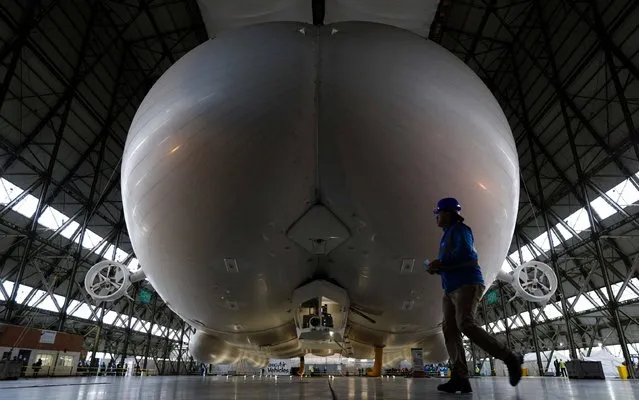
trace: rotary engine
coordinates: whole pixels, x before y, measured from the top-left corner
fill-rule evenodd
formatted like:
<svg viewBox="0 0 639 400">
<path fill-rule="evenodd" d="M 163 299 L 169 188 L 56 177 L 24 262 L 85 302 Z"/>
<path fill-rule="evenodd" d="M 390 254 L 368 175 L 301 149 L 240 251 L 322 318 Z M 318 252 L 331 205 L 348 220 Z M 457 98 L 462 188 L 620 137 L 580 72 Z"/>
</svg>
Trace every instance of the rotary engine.
<svg viewBox="0 0 639 400">
<path fill-rule="evenodd" d="M 531 302 L 545 303 L 553 296 L 557 289 L 558 285 L 557 277 L 551 267 L 539 261 L 529 261 L 519 266 L 510 273 L 500 271 L 497 277 L 498 280 L 511 284 L 515 291 L 516 295 L 511 300 L 518 297 Z"/>
</svg>

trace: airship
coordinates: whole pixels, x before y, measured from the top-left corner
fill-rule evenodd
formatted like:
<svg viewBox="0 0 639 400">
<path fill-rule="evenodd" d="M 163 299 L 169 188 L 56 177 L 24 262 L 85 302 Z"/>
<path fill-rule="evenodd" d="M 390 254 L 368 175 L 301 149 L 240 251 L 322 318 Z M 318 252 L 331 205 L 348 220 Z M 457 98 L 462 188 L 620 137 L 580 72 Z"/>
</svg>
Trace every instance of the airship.
<svg viewBox="0 0 639 400">
<path fill-rule="evenodd" d="M 547 265 L 532 261 L 508 273 L 501 271 L 514 231 L 519 197 L 519 171 L 517 151 L 508 121 L 494 96 L 474 72 L 450 52 L 410 31 L 378 23 L 354 21 L 318 26 L 300 22 L 270 22 L 227 30 L 189 52 L 162 75 L 140 105 L 128 133 L 121 169 L 122 198 L 128 232 L 142 270 L 130 275 L 125 266 L 108 260 L 91 268 L 84 284 L 95 299 L 112 300 L 125 294 L 131 282 L 146 278 L 170 309 L 197 330 L 188 347 L 194 358 L 204 363 L 233 363 L 243 359 L 260 368 L 271 359 L 340 353 L 352 357 L 376 360 L 372 373 L 409 357 L 411 348 L 422 348 L 424 361 L 438 362 L 447 359 L 441 328 L 441 281 L 424 272 L 423 261 L 436 257 L 442 232 L 434 223 L 433 206 L 439 198 L 453 196 L 461 200 L 466 221 L 474 230 L 482 270 L 488 287 L 496 278 L 512 283 L 519 295 L 531 301 L 546 301 L 556 289 L 556 279 Z M 107 276 L 114 276 L 108 288 L 97 286 Z M 548 281 L 537 286 L 538 270 Z"/>
</svg>

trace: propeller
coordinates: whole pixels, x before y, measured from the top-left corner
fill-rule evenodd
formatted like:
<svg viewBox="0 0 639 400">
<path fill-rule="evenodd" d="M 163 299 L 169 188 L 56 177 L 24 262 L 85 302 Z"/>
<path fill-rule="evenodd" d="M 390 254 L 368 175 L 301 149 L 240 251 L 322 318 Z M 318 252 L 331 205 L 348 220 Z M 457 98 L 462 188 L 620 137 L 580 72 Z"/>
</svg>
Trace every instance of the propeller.
<svg viewBox="0 0 639 400">
<path fill-rule="evenodd" d="M 361 312 L 375 316 L 381 316 L 383 313 L 383 311 L 369 307 L 358 304 L 351 303 L 351 308 L 355 308 L 359 310 Z"/>
<path fill-rule="evenodd" d="M 357 308 L 357 307 L 353 305 L 348 308 L 351 309 L 349 310 L 365 319 L 371 323 L 375 324 L 377 321 L 369 316 L 363 311 Z"/>
</svg>

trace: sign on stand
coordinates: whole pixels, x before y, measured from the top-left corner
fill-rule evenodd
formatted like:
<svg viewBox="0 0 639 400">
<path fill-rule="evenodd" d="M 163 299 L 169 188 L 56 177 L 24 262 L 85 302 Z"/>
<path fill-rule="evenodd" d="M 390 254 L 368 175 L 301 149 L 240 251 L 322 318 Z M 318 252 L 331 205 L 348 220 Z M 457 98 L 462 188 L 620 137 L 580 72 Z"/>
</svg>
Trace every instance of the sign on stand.
<svg viewBox="0 0 639 400">
<path fill-rule="evenodd" d="M 140 289 L 138 296 L 138 301 L 143 304 L 148 304 L 151 302 L 152 296 L 152 292 L 146 289 Z"/>
<path fill-rule="evenodd" d="M 423 353 L 423 349 L 421 348 L 411 348 L 412 364 L 413 372 L 422 372 L 424 368 Z"/>
<path fill-rule="evenodd" d="M 269 364 L 266 369 L 266 375 L 290 375 L 291 367 L 290 360 L 273 360 Z"/>
<path fill-rule="evenodd" d="M 498 298 L 498 293 L 496 290 L 492 290 L 485 294 L 486 302 L 489 305 L 495 304 L 497 301 L 499 297 Z"/>
</svg>

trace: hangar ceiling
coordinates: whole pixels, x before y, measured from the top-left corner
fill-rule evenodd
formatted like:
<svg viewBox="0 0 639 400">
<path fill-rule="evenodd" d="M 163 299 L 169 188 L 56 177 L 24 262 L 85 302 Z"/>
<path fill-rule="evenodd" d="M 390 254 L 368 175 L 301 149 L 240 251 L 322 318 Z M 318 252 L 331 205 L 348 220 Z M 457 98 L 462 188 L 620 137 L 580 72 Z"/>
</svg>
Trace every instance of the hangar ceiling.
<svg viewBox="0 0 639 400">
<path fill-rule="evenodd" d="M 12 323 L 72 331 L 85 335 L 90 349 L 137 354 L 152 351 L 159 357 L 177 350 L 177 360 L 185 356 L 182 345 L 192 331 L 155 296 L 149 304 L 124 298 L 111 304 L 96 305 L 83 293 L 82 284 L 87 268 L 105 257 L 137 266 L 125 227 L 120 196 L 119 169 L 126 133 L 137 107 L 156 79 L 181 56 L 208 38 L 204 21 L 228 21 L 228 14 L 216 17 L 211 1 L 204 19 L 195 0 L 6 0 L 0 3 L 0 286 L 0 319 Z M 639 3 L 633 0 L 591 1 L 440 0 L 435 12 L 413 20 L 430 26 L 429 39 L 438 42 L 468 64 L 495 94 L 510 122 L 518 148 L 521 170 L 521 196 L 517 226 L 505 270 L 533 258 L 549 263 L 560 276 L 560 289 L 549 303 L 541 306 L 512 300 L 511 288 L 497 284 L 494 300 L 484 302 L 481 312 L 488 329 L 508 339 L 514 347 L 531 352 L 564 347 L 575 354 L 598 345 L 622 345 L 627 359 L 639 337 L 639 135 L 637 129 L 639 102 Z M 136 286 L 134 295 L 151 288 L 143 284 Z"/>
<path fill-rule="evenodd" d="M 0 280 L 0 316 L 3 321 L 51 329 L 61 329 L 86 335 L 88 348 L 115 354 L 143 354 L 153 348 L 156 357 L 167 355 L 191 332 L 160 300 L 144 304 L 124 298 L 109 304 L 97 305 L 86 296 L 82 284 L 87 268 L 104 257 L 128 263 L 134 260 L 122 213 L 119 170 L 126 134 L 136 109 L 156 79 L 181 56 L 208 38 L 195 1 L 37 1 L 7 0 L 0 4 L 0 171 Z M 166 369 L 178 371 L 178 363 Z"/>
</svg>

